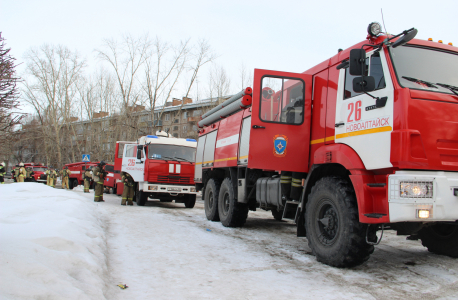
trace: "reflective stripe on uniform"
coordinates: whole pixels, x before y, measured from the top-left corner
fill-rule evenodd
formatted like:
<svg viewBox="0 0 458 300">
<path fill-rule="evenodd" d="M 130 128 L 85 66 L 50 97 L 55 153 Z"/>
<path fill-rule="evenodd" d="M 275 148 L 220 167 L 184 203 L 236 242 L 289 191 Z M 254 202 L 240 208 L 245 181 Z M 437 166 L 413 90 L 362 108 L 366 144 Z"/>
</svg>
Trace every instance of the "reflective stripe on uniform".
<svg viewBox="0 0 458 300">
<path fill-rule="evenodd" d="M 291 181 L 292 177 L 290 176 L 281 176 L 280 179 L 280 183 L 287 184 L 291 183 Z"/>
<path fill-rule="evenodd" d="M 302 179 L 298 179 L 294 178 L 292 180 L 292 186 L 297 187 L 301 187 L 302 185 Z"/>
</svg>

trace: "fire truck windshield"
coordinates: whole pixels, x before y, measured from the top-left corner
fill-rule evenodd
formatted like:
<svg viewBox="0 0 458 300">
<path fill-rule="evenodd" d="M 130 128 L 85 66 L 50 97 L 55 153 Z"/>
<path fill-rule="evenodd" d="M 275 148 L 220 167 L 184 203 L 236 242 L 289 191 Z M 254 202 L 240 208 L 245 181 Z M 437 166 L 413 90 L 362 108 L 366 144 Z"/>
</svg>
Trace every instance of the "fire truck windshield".
<svg viewBox="0 0 458 300">
<path fill-rule="evenodd" d="M 175 145 L 151 144 L 148 147 L 148 159 L 173 160 L 178 160 L 191 162 L 195 162 L 195 155 L 196 149 L 191 147 L 187 147 Z"/>
<path fill-rule="evenodd" d="M 45 172 L 47 169 L 48 168 L 42 167 L 33 167 L 33 171 L 36 172 Z"/>
<path fill-rule="evenodd" d="M 408 88 L 432 91 L 453 94 L 452 90 L 443 85 L 458 86 L 458 53 L 449 52 L 435 49 L 410 45 L 407 45 L 395 48 L 390 48 L 391 59 L 392 58 L 399 82 L 403 86 Z"/>
</svg>

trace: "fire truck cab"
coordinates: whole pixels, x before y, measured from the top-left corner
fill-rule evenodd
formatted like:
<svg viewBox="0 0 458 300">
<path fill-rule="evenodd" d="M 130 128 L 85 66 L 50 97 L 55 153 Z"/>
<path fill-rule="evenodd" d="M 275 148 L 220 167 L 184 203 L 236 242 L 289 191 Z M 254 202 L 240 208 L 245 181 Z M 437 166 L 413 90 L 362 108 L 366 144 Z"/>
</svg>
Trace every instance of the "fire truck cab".
<svg viewBox="0 0 458 300">
<path fill-rule="evenodd" d="M 170 202 L 174 200 L 177 203 L 184 203 L 187 208 L 194 207 L 197 193 L 193 182 L 195 152 L 197 142 L 193 139 L 174 138 L 162 131 L 158 131 L 155 135 L 149 135 L 141 137 L 137 143 L 123 142 L 117 142 L 115 157 L 115 170 L 119 169 L 131 175 L 135 183 L 135 198 L 137 205 L 144 206 L 148 198 L 158 199 L 162 202 Z M 118 181 L 117 185 L 119 192 L 123 182 Z"/>
<path fill-rule="evenodd" d="M 389 229 L 397 231 L 398 235 L 409 235 L 420 240 L 429 251 L 458 258 L 458 48 L 436 42 L 413 39 L 417 31 L 413 28 L 393 37 L 376 30 L 379 25 L 371 22 L 366 40 L 346 50 L 339 50 L 336 55 L 301 74 L 256 69 L 254 73 L 252 104 L 226 110 L 215 119 L 215 112 L 202 117 L 196 156 L 195 182 L 198 190 L 202 190 L 207 218 L 229 227 L 244 226 L 249 210 L 263 209 L 270 210 L 276 219 L 290 219 L 296 222 L 298 236 L 305 236 L 317 260 L 335 267 L 351 267 L 366 262 L 380 240 L 376 232 Z"/>
</svg>

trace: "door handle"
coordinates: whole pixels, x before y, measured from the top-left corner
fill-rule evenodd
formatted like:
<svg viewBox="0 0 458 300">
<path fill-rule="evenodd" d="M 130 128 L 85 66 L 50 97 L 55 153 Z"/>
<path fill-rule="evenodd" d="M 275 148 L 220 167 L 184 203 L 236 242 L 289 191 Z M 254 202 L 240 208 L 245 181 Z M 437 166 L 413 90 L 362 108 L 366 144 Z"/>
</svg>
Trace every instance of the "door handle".
<svg viewBox="0 0 458 300">
<path fill-rule="evenodd" d="M 254 125 L 251 127 L 254 129 L 265 129 L 265 127 L 264 126 Z"/>
<path fill-rule="evenodd" d="M 336 122 L 335 127 L 339 127 L 345 125 L 345 123 L 341 122 L 343 123 L 337 123 Z"/>
</svg>

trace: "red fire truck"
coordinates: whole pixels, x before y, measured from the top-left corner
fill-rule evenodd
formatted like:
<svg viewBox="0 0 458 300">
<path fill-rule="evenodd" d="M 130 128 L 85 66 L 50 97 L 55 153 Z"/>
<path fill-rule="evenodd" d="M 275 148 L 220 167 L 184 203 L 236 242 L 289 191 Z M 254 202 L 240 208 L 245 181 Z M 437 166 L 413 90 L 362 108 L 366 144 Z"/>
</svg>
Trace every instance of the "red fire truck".
<svg viewBox="0 0 458 300">
<path fill-rule="evenodd" d="M 69 185 L 71 189 L 75 188 L 79 185 L 84 185 L 84 171 L 88 168 L 97 166 L 98 162 L 88 162 L 90 163 L 82 162 L 78 162 L 74 163 L 66 164 L 66 165 L 71 172 L 69 179 Z M 104 181 L 104 187 L 111 189 L 112 193 L 115 194 L 116 192 L 116 182 L 120 180 L 120 172 L 114 170 L 114 164 L 105 164 L 105 171 L 107 171 L 107 175 Z M 91 188 L 93 183 L 91 180 Z"/>
<path fill-rule="evenodd" d="M 110 189 L 111 193 L 116 194 L 117 194 L 117 184 L 121 179 L 120 170 L 115 170 L 114 168 L 114 164 L 106 164 L 104 168 L 107 173 L 107 175 L 104 180 L 104 187 Z M 121 193 L 122 195 L 122 190 Z"/>
<path fill-rule="evenodd" d="M 39 163 L 24 163 L 24 167 L 27 168 L 31 167 L 34 174 L 32 175 L 34 183 L 35 182 L 46 183 L 46 177 L 45 172 L 48 168 L 45 166 Z"/>
<path fill-rule="evenodd" d="M 318 261 L 337 267 L 351 267 L 365 262 L 380 241 L 376 231 L 396 230 L 398 235 L 409 235 L 413 238 L 418 238 L 429 251 L 458 258 L 458 48 L 440 43 L 413 39 L 417 31 L 413 28 L 393 37 L 382 34 L 378 23 L 370 23 L 367 39 L 346 50 L 339 50 L 336 55 L 301 74 L 255 69 L 251 105 L 249 105 L 249 91 L 244 91 L 201 117 L 196 158 L 195 180 L 197 190 L 202 190 L 207 218 L 229 227 L 244 226 L 249 211 L 258 208 L 270 210 L 276 219 L 293 219 L 297 225 L 297 236 L 307 236 L 308 243 Z"/>
<path fill-rule="evenodd" d="M 84 185 L 84 172 L 86 168 L 90 168 L 97 165 L 97 162 L 88 162 L 90 163 L 82 162 L 78 162 L 74 163 L 66 164 L 65 165 L 71 173 L 69 176 L 69 186 L 71 189 L 75 188 L 79 185 Z M 92 183 L 91 181 L 91 185 L 92 187 Z"/>
<path fill-rule="evenodd" d="M 193 208 L 196 200 L 196 194 L 193 178 L 195 164 L 194 161 L 197 141 L 193 139 L 174 138 L 162 131 L 158 131 L 155 135 L 149 135 L 141 137 L 137 142 L 117 142 L 115 154 L 115 171 L 123 171 L 130 174 L 134 180 L 135 188 L 135 200 L 138 206 L 144 206 L 148 198 L 158 199 L 162 202 L 170 202 L 174 200 L 177 203 L 184 203 L 187 208 Z M 117 195 L 122 194 L 124 186 L 120 179 L 117 183 Z"/>
</svg>

